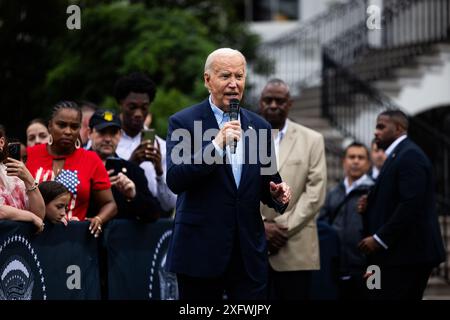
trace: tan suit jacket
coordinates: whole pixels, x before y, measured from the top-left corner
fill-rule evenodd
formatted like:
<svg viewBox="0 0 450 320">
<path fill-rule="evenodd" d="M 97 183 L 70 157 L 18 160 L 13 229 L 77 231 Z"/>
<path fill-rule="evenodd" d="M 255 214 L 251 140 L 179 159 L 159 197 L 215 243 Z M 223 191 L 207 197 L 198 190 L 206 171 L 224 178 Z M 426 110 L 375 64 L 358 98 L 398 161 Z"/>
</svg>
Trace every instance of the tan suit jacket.
<svg viewBox="0 0 450 320">
<path fill-rule="evenodd" d="M 287 226 L 289 238 L 285 246 L 281 248 L 279 252 L 268 257 L 273 270 L 280 271 L 315 270 L 320 269 L 319 246 L 316 218 L 325 199 L 327 174 L 326 169 L 326 161 L 323 136 L 319 133 L 287 119 L 287 131 L 280 143 L 279 150 L 279 172 L 282 178 L 291 188 L 292 198 L 284 214 L 280 215 L 266 205 L 261 205 L 261 211 L 263 218 L 269 221 L 274 221 L 281 226 Z"/>
</svg>

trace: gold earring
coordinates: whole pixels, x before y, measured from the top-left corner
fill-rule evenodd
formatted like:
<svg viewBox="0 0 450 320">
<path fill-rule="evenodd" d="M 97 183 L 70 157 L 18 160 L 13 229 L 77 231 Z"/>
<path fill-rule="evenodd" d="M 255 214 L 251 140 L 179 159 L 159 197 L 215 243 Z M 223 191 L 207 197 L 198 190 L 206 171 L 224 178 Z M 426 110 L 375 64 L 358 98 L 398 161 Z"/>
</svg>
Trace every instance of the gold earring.
<svg viewBox="0 0 450 320">
<path fill-rule="evenodd" d="M 81 142 L 79 138 L 78 137 L 75 143 L 75 148 L 78 149 L 81 147 Z"/>
<path fill-rule="evenodd" d="M 53 138 L 51 134 L 49 136 L 48 145 L 52 145 L 53 143 Z"/>
</svg>

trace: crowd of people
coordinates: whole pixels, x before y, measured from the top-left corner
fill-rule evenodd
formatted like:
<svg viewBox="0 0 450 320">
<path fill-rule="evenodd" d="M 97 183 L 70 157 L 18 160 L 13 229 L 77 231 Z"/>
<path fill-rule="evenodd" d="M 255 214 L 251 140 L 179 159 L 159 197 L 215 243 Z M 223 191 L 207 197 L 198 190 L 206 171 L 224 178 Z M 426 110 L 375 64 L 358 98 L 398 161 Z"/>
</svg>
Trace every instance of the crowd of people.
<svg viewBox="0 0 450 320">
<path fill-rule="evenodd" d="M 205 61 L 204 82 L 209 94 L 204 100 L 171 116 L 166 140 L 158 136 L 149 141 L 143 133 L 151 124 L 150 108 L 156 94 L 156 85 L 145 73 L 137 72 L 121 77 L 115 84 L 114 93 L 120 113 L 100 108 L 90 102 L 61 101 L 55 104 L 48 122 L 41 119 L 32 120 L 26 130 L 26 144 L 17 160 L 9 156 L 6 133 L 0 129 L 0 219 L 33 222 L 39 234 L 47 223 L 67 223 L 88 220 L 91 234 L 99 238 L 106 222 L 116 218 L 153 222 L 162 216 L 174 217 L 173 232 L 167 257 L 167 270 L 176 274 L 180 300 L 256 299 L 308 300 L 313 270 L 320 270 L 320 250 L 317 221 L 325 222 L 337 233 L 339 240 L 339 261 L 336 273 L 340 299 L 421 299 L 431 270 L 446 258 L 435 209 L 431 163 L 419 147 L 407 137 L 408 117 L 399 110 L 386 110 L 378 116 L 371 148 L 355 141 L 345 148 L 342 159 L 344 177 L 341 183 L 327 192 L 327 172 L 324 137 L 317 132 L 288 119 L 293 104 L 288 85 L 281 79 L 270 79 L 262 91 L 259 102 L 259 115 L 241 107 L 234 116 L 230 106 L 243 98 L 247 73 L 246 59 L 239 51 L 223 47 L 212 52 Z M 381 267 L 381 290 L 367 290 L 368 265 Z M 189 133 L 191 139 L 181 142 L 176 137 L 180 132 Z M 255 132 L 256 140 L 249 143 L 247 132 Z M 202 157 L 208 153 L 214 161 L 209 162 Z M 202 123 L 200 135 L 195 125 Z M 174 159 L 174 155 L 181 155 L 184 160 Z M 212 131 L 209 141 L 203 137 Z"/>
</svg>

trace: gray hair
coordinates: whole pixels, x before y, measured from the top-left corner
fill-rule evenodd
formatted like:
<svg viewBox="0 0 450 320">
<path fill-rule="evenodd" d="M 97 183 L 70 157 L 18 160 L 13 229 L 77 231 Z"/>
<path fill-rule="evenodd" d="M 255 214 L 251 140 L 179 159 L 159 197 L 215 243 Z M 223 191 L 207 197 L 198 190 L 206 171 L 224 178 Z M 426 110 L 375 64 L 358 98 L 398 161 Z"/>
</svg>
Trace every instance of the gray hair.
<svg viewBox="0 0 450 320">
<path fill-rule="evenodd" d="M 234 49 L 228 48 L 219 48 L 209 54 L 207 58 L 205 63 L 204 72 L 209 74 L 212 68 L 212 65 L 215 60 L 218 56 L 231 56 L 236 55 L 240 56 L 243 60 L 246 68 L 246 60 L 244 55 L 239 51 Z"/>
<path fill-rule="evenodd" d="M 290 88 L 288 84 L 282 80 L 278 78 L 271 78 L 266 84 L 263 89 L 263 91 L 265 90 L 267 86 L 271 85 L 278 86 L 285 86 L 287 90 L 287 94 L 289 98 L 290 96 Z"/>
</svg>

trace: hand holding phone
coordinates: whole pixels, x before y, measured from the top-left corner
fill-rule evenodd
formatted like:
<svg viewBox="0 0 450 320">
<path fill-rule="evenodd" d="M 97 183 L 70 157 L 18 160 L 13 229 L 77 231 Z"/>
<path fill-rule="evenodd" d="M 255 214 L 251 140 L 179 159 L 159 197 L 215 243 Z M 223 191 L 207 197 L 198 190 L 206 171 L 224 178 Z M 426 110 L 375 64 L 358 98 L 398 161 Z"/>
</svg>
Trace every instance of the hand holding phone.
<svg viewBox="0 0 450 320">
<path fill-rule="evenodd" d="M 147 129 L 143 129 L 142 132 L 142 136 L 141 140 L 144 141 L 150 141 L 152 145 L 153 144 L 155 140 L 155 129 L 151 128 Z"/>
<path fill-rule="evenodd" d="M 8 153 L 9 157 L 20 161 L 21 160 L 20 149 L 21 149 L 20 142 L 9 142 L 7 148 L 8 146 Z"/>
<path fill-rule="evenodd" d="M 120 158 L 112 157 L 110 157 L 106 159 L 105 167 L 107 170 L 108 171 L 112 169 L 114 171 L 113 175 L 116 175 L 123 170 L 122 161 Z"/>
</svg>

